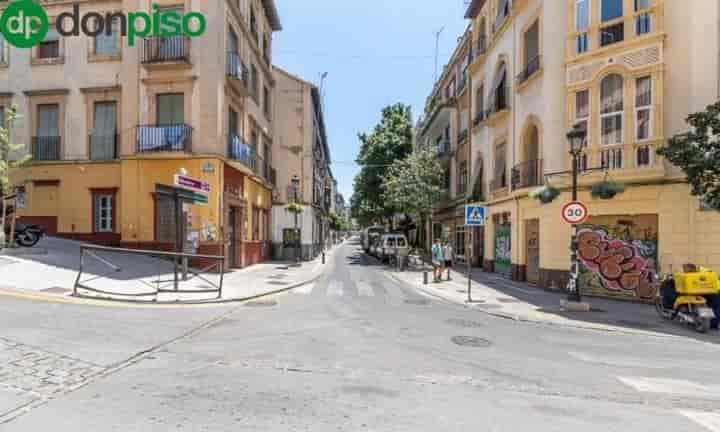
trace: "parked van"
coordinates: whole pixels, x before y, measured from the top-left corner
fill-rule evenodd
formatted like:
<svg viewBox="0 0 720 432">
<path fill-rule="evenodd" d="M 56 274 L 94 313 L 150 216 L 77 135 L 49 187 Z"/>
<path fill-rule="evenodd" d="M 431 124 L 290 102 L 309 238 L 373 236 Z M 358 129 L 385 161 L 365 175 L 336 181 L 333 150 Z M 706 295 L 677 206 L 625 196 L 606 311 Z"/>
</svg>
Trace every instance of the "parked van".
<svg viewBox="0 0 720 432">
<path fill-rule="evenodd" d="M 371 247 L 375 241 L 381 237 L 384 234 L 385 230 L 383 227 L 378 226 L 374 226 L 365 229 L 362 233 L 362 244 L 363 250 L 367 253 L 371 253 Z"/>
<path fill-rule="evenodd" d="M 407 255 L 409 248 L 409 244 L 405 235 L 403 234 L 384 234 L 381 238 L 378 246 L 376 250 L 376 256 L 383 262 L 389 261 L 390 257 L 398 253 L 401 255 Z"/>
</svg>

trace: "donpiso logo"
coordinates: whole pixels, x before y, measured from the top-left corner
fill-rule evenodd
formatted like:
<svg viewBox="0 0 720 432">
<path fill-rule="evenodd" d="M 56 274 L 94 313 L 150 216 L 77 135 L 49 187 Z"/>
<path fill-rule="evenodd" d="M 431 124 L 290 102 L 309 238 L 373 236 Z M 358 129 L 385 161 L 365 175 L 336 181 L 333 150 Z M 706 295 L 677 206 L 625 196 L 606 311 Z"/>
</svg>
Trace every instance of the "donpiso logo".
<svg viewBox="0 0 720 432">
<path fill-rule="evenodd" d="M 44 8 L 31 0 L 21 0 L 8 5 L 0 19 L 0 31 L 11 45 L 21 48 L 30 48 L 42 42 L 46 36 L 49 30 L 49 23 L 48 16 Z"/>
<path fill-rule="evenodd" d="M 56 32 L 65 37 L 79 36 L 81 32 L 90 37 L 96 37 L 104 32 L 108 35 L 112 35 L 114 21 L 119 23 L 121 36 L 127 37 L 129 46 L 134 46 L 136 38 L 153 37 L 170 37 L 183 35 L 197 37 L 205 33 L 207 25 L 205 16 L 198 12 L 181 13 L 176 10 L 164 10 L 154 3 L 151 13 L 141 11 L 125 13 L 117 12 L 109 12 L 102 14 L 98 12 L 86 12 L 81 16 L 79 4 L 74 4 L 72 12 L 65 12 L 58 15 L 55 21 Z M 44 8 L 32 0 L 19 0 L 8 5 L 0 19 L 0 31 L 11 45 L 20 48 L 31 48 L 43 41 L 49 32 L 49 18 Z"/>
</svg>

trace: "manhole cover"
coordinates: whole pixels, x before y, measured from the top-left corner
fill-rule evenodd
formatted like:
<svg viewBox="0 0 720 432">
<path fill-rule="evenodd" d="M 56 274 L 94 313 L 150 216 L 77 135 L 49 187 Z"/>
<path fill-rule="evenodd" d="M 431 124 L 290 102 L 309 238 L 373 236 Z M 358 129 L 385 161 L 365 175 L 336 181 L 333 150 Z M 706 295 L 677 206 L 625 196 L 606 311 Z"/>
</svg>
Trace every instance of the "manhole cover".
<svg viewBox="0 0 720 432">
<path fill-rule="evenodd" d="M 478 322 L 464 319 L 447 319 L 446 323 L 453 326 L 468 328 L 477 328 L 482 327 L 482 324 Z"/>
<path fill-rule="evenodd" d="M 616 323 L 622 325 L 630 327 L 638 328 L 643 329 L 654 329 L 659 327 L 659 325 L 655 323 L 640 322 L 636 321 L 626 320 L 617 320 Z"/>
<path fill-rule="evenodd" d="M 290 285 L 290 282 L 274 281 L 269 281 L 268 284 L 272 285 L 283 286 Z"/>
<path fill-rule="evenodd" d="M 406 304 L 415 305 L 426 305 L 430 304 L 430 301 L 425 299 L 419 299 L 417 300 L 406 300 L 405 302 Z"/>
<path fill-rule="evenodd" d="M 517 299 L 507 298 L 500 298 L 497 300 L 501 303 L 517 303 L 521 302 Z"/>
<path fill-rule="evenodd" d="M 269 301 L 251 301 L 245 304 L 245 306 L 250 307 L 269 307 L 276 306 L 277 302 L 273 300 Z"/>
<path fill-rule="evenodd" d="M 70 292 L 71 292 L 71 290 L 66 288 L 58 287 L 53 287 L 41 290 L 41 292 L 56 294 L 66 294 Z"/>
<path fill-rule="evenodd" d="M 488 340 L 483 338 L 470 336 L 455 336 L 451 338 L 452 342 L 459 346 L 470 347 L 483 348 L 491 346 L 491 342 Z"/>
</svg>

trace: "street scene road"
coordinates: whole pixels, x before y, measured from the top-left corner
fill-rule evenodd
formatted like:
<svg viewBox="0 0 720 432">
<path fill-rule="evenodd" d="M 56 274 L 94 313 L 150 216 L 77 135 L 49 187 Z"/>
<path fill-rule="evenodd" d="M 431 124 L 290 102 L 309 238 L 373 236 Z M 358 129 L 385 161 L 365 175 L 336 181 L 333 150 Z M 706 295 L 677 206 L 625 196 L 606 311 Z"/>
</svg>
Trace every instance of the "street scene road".
<svg viewBox="0 0 720 432">
<path fill-rule="evenodd" d="M 329 256 L 321 279 L 286 293 L 241 304 L 224 306 L 168 308 L 104 307 L 33 302 L 5 297 L 0 302 L 0 357 L 0 429 L 4 431 L 116 431 L 181 430 L 190 431 L 291 430 L 334 431 L 466 431 L 568 430 L 717 431 L 720 420 L 720 376 L 716 373 L 720 345 L 672 335 L 641 335 L 521 322 L 496 317 L 426 295 L 387 276 L 390 270 L 364 254 L 355 239 L 336 248 Z"/>
</svg>

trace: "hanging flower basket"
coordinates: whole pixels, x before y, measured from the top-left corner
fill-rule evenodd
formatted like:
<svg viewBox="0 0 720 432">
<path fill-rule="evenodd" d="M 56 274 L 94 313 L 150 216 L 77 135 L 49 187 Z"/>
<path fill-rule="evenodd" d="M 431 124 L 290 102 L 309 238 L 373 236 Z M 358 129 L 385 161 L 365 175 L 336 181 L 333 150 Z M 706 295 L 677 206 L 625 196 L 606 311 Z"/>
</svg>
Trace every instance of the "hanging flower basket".
<svg viewBox="0 0 720 432">
<path fill-rule="evenodd" d="M 542 204 L 548 204 L 554 201 L 560 194 L 560 190 L 551 185 L 547 184 L 546 185 L 531 192 L 529 195 L 531 198 L 539 200 Z"/>
<path fill-rule="evenodd" d="M 292 203 L 285 207 L 286 211 L 290 213 L 297 214 L 301 214 L 303 211 L 303 206 L 298 203 Z"/>
<path fill-rule="evenodd" d="M 613 199 L 617 195 L 625 191 L 625 186 L 614 181 L 607 179 L 593 186 L 591 192 L 592 197 L 607 200 Z"/>
</svg>

